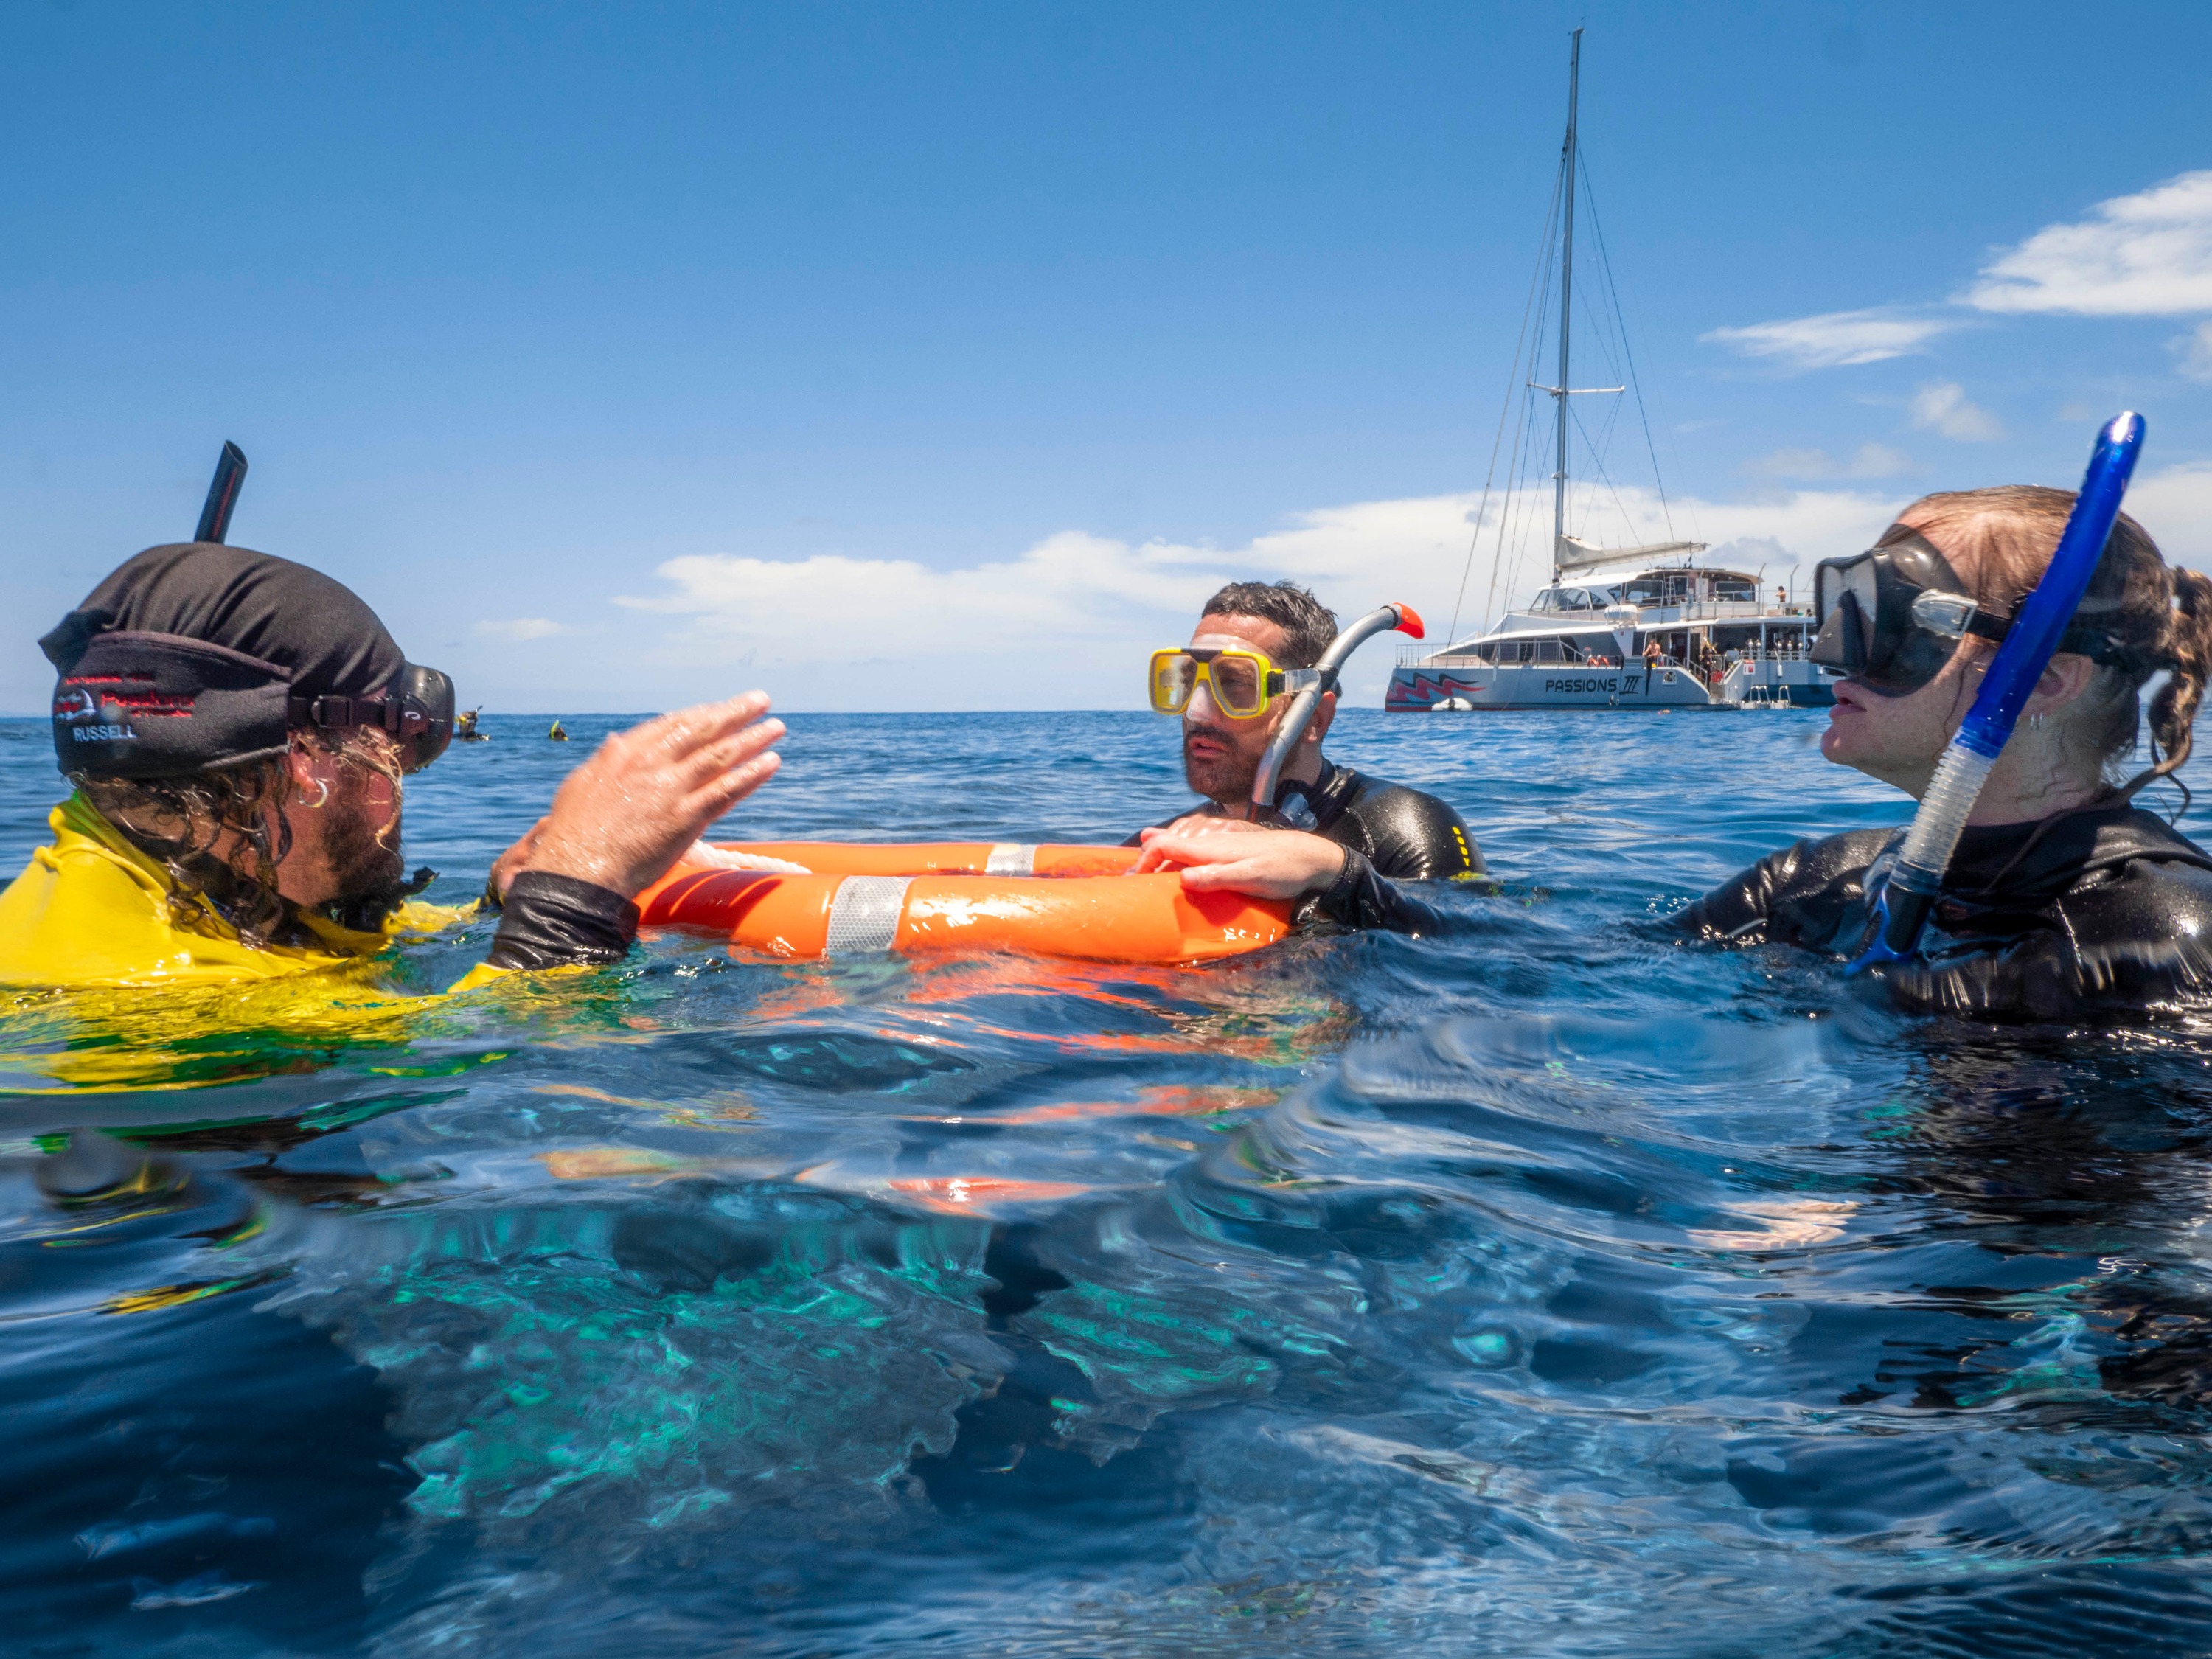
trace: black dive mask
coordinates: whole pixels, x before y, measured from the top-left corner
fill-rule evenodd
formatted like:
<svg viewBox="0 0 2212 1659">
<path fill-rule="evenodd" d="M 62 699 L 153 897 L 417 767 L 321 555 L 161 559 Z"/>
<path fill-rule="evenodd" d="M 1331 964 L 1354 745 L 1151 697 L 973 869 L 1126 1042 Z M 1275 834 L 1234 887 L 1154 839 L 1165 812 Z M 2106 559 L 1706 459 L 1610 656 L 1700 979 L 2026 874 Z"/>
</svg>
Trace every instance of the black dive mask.
<svg viewBox="0 0 2212 1659">
<path fill-rule="evenodd" d="M 1882 696 L 1905 696 L 1925 687 L 1948 663 L 1961 639 L 1969 635 L 1995 642 L 2002 641 L 2011 627 L 2010 617 L 1986 613 L 1959 589 L 1964 585 L 1940 551 L 1917 533 L 1909 532 L 1857 556 L 1820 562 L 1814 572 L 1814 612 L 1818 632 L 1807 654 L 1814 664 L 1847 675 Z"/>
<path fill-rule="evenodd" d="M 289 725 L 332 730 L 369 726 L 386 731 L 398 745 L 402 772 L 410 774 L 427 767 L 447 749 L 453 733 L 456 696 L 453 681 L 443 672 L 407 662 L 396 682 L 377 697 L 290 697 L 289 703 Z"/>
<path fill-rule="evenodd" d="M 1820 562 L 1814 572 L 1814 613 L 1818 631 L 1807 655 L 1816 665 L 1844 674 L 1884 697 L 1905 696 L 1923 688 L 1942 671 L 1962 639 L 1969 635 L 1999 644 L 2011 630 L 2012 617 L 1986 611 L 1960 590 L 1963 585 L 1942 553 L 1916 532 L 1905 532 L 1860 555 Z M 2100 664 L 2125 665 L 2129 656 L 2121 641 L 2078 618 L 2057 644 L 2059 651 L 2084 655 Z"/>
</svg>

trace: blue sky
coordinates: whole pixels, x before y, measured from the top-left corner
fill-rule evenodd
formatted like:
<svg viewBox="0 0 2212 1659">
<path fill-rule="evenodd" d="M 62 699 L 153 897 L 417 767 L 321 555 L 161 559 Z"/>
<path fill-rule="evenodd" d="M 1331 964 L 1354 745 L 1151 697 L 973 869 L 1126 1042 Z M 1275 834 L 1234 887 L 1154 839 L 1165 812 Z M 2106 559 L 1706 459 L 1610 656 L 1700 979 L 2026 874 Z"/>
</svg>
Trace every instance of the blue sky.
<svg viewBox="0 0 2212 1659">
<path fill-rule="evenodd" d="M 410 650 L 495 709 L 641 710 L 761 683 L 789 708 L 1135 707 L 1142 656 L 1224 574 L 1298 573 L 1343 611 L 1401 597 L 1449 619 L 1540 238 L 1562 125 L 1567 28 L 1585 22 L 1584 137 L 1601 222 L 1682 527 L 1773 568 L 1857 545 L 1897 503 L 1929 489 L 2076 477 L 2096 420 L 2132 404 L 2153 422 L 2138 511 L 2176 555 L 2212 562 L 2212 179 L 2208 6 L 1421 4 L 132 5 L 28 0 L 2 11 L 0 533 L 15 644 L 0 654 L 0 708 L 43 707 L 36 635 L 130 550 L 187 533 L 219 441 L 236 438 L 255 464 L 232 538 L 330 569 L 370 599 Z M 1359 695 L 1379 696 L 1379 646 Z"/>
</svg>

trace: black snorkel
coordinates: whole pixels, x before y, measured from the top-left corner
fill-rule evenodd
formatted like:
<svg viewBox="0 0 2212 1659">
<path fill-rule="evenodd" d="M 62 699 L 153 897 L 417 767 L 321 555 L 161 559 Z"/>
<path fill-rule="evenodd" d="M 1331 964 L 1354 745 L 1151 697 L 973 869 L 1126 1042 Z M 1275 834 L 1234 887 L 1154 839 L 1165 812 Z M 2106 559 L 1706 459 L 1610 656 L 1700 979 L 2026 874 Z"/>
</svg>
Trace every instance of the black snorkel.
<svg viewBox="0 0 2212 1659">
<path fill-rule="evenodd" d="M 246 456 L 235 443 L 228 441 L 224 443 L 192 540 L 200 543 L 224 544 L 240 487 L 250 465 Z"/>
<path fill-rule="evenodd" d="M 2146 423 L 2140 415 L 2123 411 L 2101 429 L 2070 516 L 2045 575 L 2026 601 L 1986 670 L 1975 702 L 1940 759 L 1893 869 L 1875 899 L 1875 935 L 1847 973 L 1915 955 L 1945 873 L 1977 799 L 2042 674 L 2066 635 L 2109 538 L 2145 435 Z"/>
<path fill-rule="evenodd" d="M 1260 762 L 1255 778 L 1248 817 L 1260 823 L 1275 815 L 1275 796 L 1285 765 L 1310 726 L 1322 696 L 1337 689 L 1340 668 L 1359 645 L 1382 631 L 1400 631 L 1418 641 L 1425 637 L 1424 624 L 1411 606 L 1393 603 L 1373 611 L 1340 630 L 1316 665 L 1317 681 L 1297 692 L 1291 708 Z"/>
<path fill-rule="evenodd" d="M 446 750 L 456 730 L 455 691 L 451 678 L 441 671 L 404 662 L 399 680 L 380 698 L 289 698 L 287 711 L 290 726 L 337 729 L 371 725 L 386 730 L 399 747 L 403 773 L 420 771 Z M 250 462 L 238 445 L 226 440 L 218 459 L 192 540 L 223 545 Z"/>
</svg>

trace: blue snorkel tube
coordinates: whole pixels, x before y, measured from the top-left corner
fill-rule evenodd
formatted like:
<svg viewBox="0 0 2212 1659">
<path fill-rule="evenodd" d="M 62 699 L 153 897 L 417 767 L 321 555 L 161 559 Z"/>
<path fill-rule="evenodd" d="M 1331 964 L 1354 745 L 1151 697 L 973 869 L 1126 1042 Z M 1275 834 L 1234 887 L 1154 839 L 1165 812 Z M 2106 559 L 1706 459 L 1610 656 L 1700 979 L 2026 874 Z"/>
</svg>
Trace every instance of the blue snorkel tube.
<svg viewBox="0 0 2212 1659">
<path fill-rule="evenodd" d="M 1989 774 L 2081 602 L 2112 528 L 2143 441 L 2147 424 L 2138 414 L 2125 411 L 2113 418 L 2099 434 L 2081 489 L 2047 571 L 2022 607 L 1988 668 L 1973 705 L 1938 763 L 1895 864 L 1875 903 L 1879 928 L 1867 950 L 1846 971 L 1854 975 L 1870 966 L 1910 959 L 1915 953 L 1952 857 Z"/>
</svg>

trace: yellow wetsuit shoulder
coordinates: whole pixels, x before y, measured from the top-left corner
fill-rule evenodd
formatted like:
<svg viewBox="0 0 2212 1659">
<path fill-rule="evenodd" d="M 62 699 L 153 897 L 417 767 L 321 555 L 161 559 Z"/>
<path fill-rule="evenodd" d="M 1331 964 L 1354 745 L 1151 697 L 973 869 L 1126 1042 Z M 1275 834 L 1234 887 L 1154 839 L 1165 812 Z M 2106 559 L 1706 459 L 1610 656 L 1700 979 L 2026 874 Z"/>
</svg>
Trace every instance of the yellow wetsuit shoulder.
<svg viewBox="0 0 2212 1659">
<path fill-rule="evenodd" d="M 210 908 L 194 904 L 181 927 L 171 903 L 172 883 L 166 871 L 123 838 L 80 794 L 74 794 L 50 815 L 54 842 L 34 851 L 27 866 L 0 896 L 0 984 L 72 988 L 234 983 L 322 970 L 376 952 L 392 934 L 434 932 L 470 911 L 422 904 L 404 906 L 379 933 L 356 933 L 314 917 L 301 918 L 316 936 L 318 949 L 293 945 L 250 946 Z"/>
</svg>

